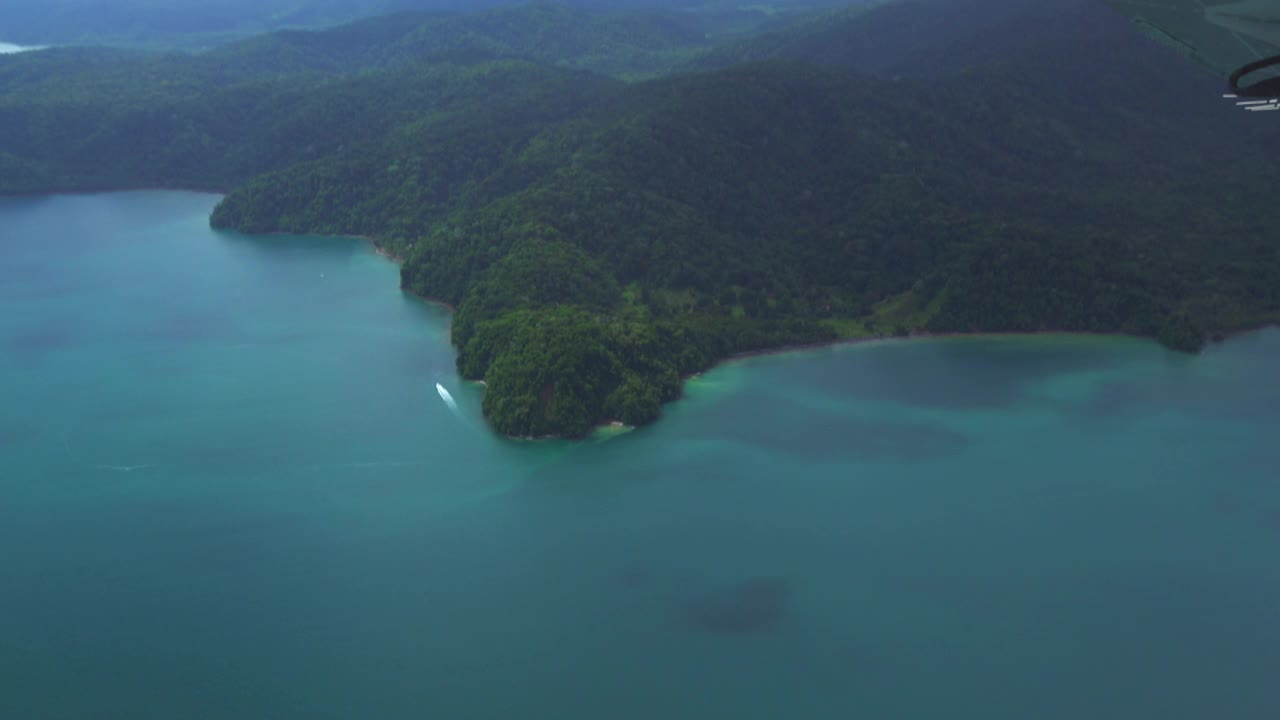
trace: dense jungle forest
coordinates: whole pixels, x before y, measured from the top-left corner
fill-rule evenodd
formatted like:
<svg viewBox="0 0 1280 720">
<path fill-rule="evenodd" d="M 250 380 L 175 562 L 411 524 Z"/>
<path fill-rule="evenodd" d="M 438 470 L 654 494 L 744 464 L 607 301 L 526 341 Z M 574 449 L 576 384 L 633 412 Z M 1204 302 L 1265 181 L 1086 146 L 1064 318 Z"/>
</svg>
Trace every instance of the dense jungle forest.
<svg viewBox="0 0 1280 720">
<path fill-rule="evenodd" d="M 1215 335 L 1280 320 L 1280 205 L 1273 200 L 1280 170 L 1251 153 L 1272 143 L 1275 126 L 1223 103 L 1217 81 L 1142 38 L 1096 0 L 904 0 L 783 14 L 783 20 L 746 22 L 737 10 L 608 9 L 542 2 L 467 12 L 399 12 L 322 30 L 289 30 L 251 37 L 198 53 L 73 46 L 0 57 L 0 194 L 19 194 L 163 187 L 225 191 L 211 223 L 234 232 L 365 235 L 401 258 L 404 289 L 455 306 L 453 333 L 461 376 L 487 382 L 484 411 L 496 430 L 513 436 L 584 435 L 603 420 L 650 423 L 681 390 L 682 379 L 734 354 L 786 346 L 918 333 L 1073 331 L 1146 335 L 1179 350 L 1196 351 Z"/>
</svg>

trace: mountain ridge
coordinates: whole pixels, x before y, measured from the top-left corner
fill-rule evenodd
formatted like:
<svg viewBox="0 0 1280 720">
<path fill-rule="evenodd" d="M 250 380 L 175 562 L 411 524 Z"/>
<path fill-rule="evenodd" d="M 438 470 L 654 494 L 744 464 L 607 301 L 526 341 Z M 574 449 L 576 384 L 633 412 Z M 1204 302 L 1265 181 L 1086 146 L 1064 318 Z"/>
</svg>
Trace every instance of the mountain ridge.
<svg viewBox="0 0 1280 720">
<path fill-rule="evenodd" d="M 1280 213 L 1264 191 L 1279 179 L 1267 166 L 1203 162 L 1221 152 L 1218 131 L 1263 142 L 1266 129 L 1200 90 L 1209 81 L 1082 1 L 1053 11 L 1001 0 L 997 23 L 1011 41 L 973 45 L 981 31 L 960 27 L 952 41 L 934 38 L 953 63 L 941 66 L 895 38 L 891 29 L 923 42 L 906 16 L 929 12 L 927 3 L 835 15 L 800 33 L 799 46 L 771 38 L 769 57 L 634 83 L 524 59 L 475 58 L 399 66 L 340 76 L 311 72 L 231 83 L 210 97 L 175 96 L 161 112 L 146 103 L 155 85 L 133 86 L 104 121 L 68 109 L 82 106 L 46 87 L 42 105 L 3 91 L 12 69 L 0 61 L 0 120 L 0 172 L 0 189 L 10 189 L 45 173 L 81 181 L 99 167 L 162 184 L 213 178 L 231 189 L 210 220 L 217 227 L 244 231 L 369 235 L 403 258 L 402 287 L 456 306 L 453 331 L 461 376 L 488 382 L 483 411 L 497 431 L 516 436 L 582 435 L 606 417 L 643 425 L 680 393 L 681 378 L 737 353 L 841 339 L 927 332 L 1119 331 L 1156 338 L 1170 347 L 1196 351 L 1209 333 L 1280 319 L 1280 251 L 1270 230 Z M 20 156 L 49 112 L 66 114 L 66 136 L 95 127 L 98 140 L 36 158 Z M 871 34 L 880 70 L 864 74 L 846 45 Z M 141 158 L 114 156 L 131 138 L 153 150 Z M 1071 50 L 1105 42 L 1087 58 Z"/>
</svg>

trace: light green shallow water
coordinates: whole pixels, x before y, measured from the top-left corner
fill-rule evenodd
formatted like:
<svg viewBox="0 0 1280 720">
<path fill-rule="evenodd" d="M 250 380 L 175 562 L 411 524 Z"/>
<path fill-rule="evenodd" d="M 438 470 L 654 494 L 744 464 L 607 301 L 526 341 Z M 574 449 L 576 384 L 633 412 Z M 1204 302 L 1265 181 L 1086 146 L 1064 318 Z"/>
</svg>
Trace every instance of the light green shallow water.
<svg viewBox="0 0 1280 720">
<path fill-rule="evenodd" d="M 1280 710 L 1280 369 L 1280 331 L 1245 336 L 1188 359 L 1141 341 L 1087 338 L 957 339 L 852 346 L 731 363 L 695 380 L 658 426 L 587 445 L 509 442 L 492 436 L 479 415 L 480 391 L 456 379 L 444 312 L 399 294 L 395 267 L 356 241 L 222 236 L 206 228 L 215 197 L 175 192 L 0 200 L 0 718 L 1062 718 L 1275 718 Z M 688 618 L 698 599 L 756 579 L 787 590 L 780 617 L 751 632 L 711 632 Z M 436 394 L 438 380 L 460 401 L 453 413 Z"/>
</svg>

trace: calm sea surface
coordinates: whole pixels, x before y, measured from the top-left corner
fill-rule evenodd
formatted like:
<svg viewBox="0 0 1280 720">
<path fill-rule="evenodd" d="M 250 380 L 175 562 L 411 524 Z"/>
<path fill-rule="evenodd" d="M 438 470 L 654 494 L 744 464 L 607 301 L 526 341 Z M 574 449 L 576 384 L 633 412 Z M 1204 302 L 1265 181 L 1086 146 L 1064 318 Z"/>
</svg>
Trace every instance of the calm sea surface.
<svg viewBox="0 0 1280 720">
<path fill-rule="evenodd" d="M 440 718 L 673 719 L 690 718 L 1276 719 L 1280 707 L 1280 331 L 1241 336 L 1191 359 L 1136 340 L 1061 337 L 910 341 L 844 347 L 730 363 L 696 380 L 656 427 L 581 444 L 508 442 L 489 433 L 479 413 L 480 389 L 457 380 L 445 312 L 400 294 L 396 267 L 353 240 L 239 237 L 207 229 L 214 196 L 175 192 L 0 200 L 0 718 Z M 456 411 L 440 400 L 438 381 L 459 401 Z"/>
</svg>

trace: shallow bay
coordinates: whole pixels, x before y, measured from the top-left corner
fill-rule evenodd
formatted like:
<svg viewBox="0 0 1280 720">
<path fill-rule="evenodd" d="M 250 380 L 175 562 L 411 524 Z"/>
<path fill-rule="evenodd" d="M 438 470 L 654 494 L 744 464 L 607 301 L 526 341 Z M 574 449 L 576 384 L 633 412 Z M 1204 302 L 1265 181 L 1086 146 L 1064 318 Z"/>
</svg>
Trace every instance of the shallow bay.
<svg viewBox="0 0 1280 720">
<path fill-rule="evenodd" d="M 446 312 L 399 293 L 396 267 L 356 240 L 236 237 L 206 227 L 215 196 L 180 192 L 0 199 L 0 717 L 885 718 L 1272 718 L 1280 697 L 1272 672 L 1280 663 L 1280 451 L 1280 331 L 1246 335 L 1188 358 L 1139 340 L 1082 337 L 970 338 L 876 343 L 734 361 L 696 379 L 656 426 L 585 444 L 512 442 L 492 435 L 479 415 L 480 389 L 456 379 Z M 459 401 L 456 412 L 440 400 L 438 381 Z"/>
</svg>

